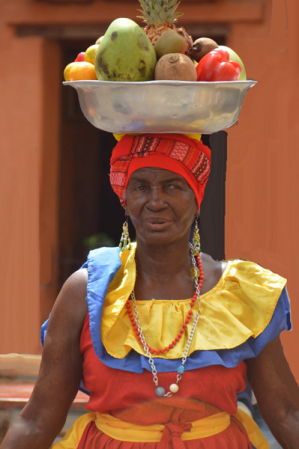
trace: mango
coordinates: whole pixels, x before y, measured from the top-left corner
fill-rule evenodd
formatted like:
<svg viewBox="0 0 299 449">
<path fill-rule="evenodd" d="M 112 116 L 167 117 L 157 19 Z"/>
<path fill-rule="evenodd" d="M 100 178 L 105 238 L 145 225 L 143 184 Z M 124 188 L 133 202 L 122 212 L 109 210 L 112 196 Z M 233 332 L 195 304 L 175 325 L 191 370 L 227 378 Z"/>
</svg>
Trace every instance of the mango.
<svg viewBox="0 0 299 449">
<path fill-rule="evenodd" d="M 156 53 L 154 48 L 151 42 L 140 26 L 130 19 L 124 18 L 119 18 L 112 22 L 106 32 L 98 47 L 95 58 L 95 70 L 98 79 L 106 81 L 146 81 L 154 79 L 154 72 L 157 60 Z"/>
</svg>

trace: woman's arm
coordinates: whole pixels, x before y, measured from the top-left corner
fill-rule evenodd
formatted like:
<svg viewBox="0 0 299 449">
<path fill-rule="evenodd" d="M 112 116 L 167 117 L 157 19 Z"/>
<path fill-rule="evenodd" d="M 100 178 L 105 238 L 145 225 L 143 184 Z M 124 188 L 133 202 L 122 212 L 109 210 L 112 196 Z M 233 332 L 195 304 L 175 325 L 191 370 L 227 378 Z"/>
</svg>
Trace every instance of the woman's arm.
<svg viewBox="0 0 299 449">
<path fill-rule="evenodd" d="M 248 378 L 256 397 L 261 414 L 265 420 L 274 436 L 284 449 L 298 449 L 299 445 L 299 388 L 290 369 L 287 361 L 284 355 L 282 346 L 279 337 L 268 344 L 260 354 L 256 358 L 247 360 L 248 370 Z"/>
<path fill-rule="evenodd" d="M 50 319 L 45 342 L 40 370 L 34 390 L 28 403 L 20 414 L 16 422 L 8 432 L 2 444 L 0 449 L 48 449 L 64 425 L 68 411 L 77 393 L 81 378 L 82 368 L 82 358 L 80 352 L 80 337 L 82 328 L 87 311 L 86 295 L 87 277 L 87 270 L 79 270 L 66 281 L 55 303 Z"/>
</svg>

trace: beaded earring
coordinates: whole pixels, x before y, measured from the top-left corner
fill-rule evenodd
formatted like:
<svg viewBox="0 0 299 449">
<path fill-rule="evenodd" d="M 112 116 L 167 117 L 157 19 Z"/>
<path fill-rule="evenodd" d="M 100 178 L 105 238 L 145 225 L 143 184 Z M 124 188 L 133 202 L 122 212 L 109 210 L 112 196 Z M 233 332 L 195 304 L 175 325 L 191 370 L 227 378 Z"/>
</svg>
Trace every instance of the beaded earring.
<svg viewBox="0 0 299 449">
<path fill-rule="evenodd" d="M 193 234 L 192 243 L 191 248 L 192 256 L 200 260 L 200 250 L 201 252 L 200 239 L 198 223 L 198 219 L 196 216 L 195 220 L 194 225 L 195 223 Z M 200 276 L 200 272 L 197 266 L 193 266 L 190 270 L 190 275 L 192 279 L 198 278 Z"/>
<path fill-rule="evenodd" d="M 119 247 L 121 251 L 126 250 L 131 250 L 131 242 L 129 234 L 128 221 L 128 217 L 126 217 L 126 219 L 123 225 L 123 229 L 119 245 Z"/>
<path fill-rule="evenodd" d="M 193 233 L 192 246 L 192 254 L 195 256 L 199 254 L 201 250 L 200 241 L 199 229 L 198 224 L 198 219 L 196 216 L 194 223 L 195 224 Z"/>
</svg>

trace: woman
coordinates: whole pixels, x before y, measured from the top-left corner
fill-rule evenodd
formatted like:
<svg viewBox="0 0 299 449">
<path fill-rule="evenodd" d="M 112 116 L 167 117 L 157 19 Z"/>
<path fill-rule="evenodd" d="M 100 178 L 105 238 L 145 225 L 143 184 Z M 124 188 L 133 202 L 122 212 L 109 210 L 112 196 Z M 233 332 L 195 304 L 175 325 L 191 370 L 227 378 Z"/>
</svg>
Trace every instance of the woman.
<svg viewBox="0 0 299 449">
<path fill-rule="evenodd" d="M 82 269 L 72 275 L 64 285 L 54 306 L 47 331 L 40 373 L 32 397 L 2 444 L 1 449 L 47 449 L 64 424 L 67 413 L 82 379 L 84 388 L 90 391 L 89 412 L 75 423 L 62 442 L 55 445 L 55 449 L 70 448 L 86 449 L 107 448 L 137 449 L 170 448 L 239 449 L 268 447 L 267 443 L 248 415 L 237 410 L 237 393 L 245 389 L 247 374 L 258 401 L 261 412 L 273 433 L 283 448 L 298 448 L 299 434 L 299 390 L 286 362 L 279 339 L 279 332 L 290 327 L 288 303 L 284 279 L 251 262 L 241 261 L 217 262 L 199 251 L 198 229 L 196 223 L 210 168 L 210 151 L 194 136 L 170 135 L 123 136 L 111 155 L 111 182 L 136 230 L 137 246 L 131 245 L 125 223 L 121 242 L 122 252 L 117 248 L 92 251 Z M 191 249 L 189 243 L 190 229 L 195 220 L 195 229 Z"/>
</svg>

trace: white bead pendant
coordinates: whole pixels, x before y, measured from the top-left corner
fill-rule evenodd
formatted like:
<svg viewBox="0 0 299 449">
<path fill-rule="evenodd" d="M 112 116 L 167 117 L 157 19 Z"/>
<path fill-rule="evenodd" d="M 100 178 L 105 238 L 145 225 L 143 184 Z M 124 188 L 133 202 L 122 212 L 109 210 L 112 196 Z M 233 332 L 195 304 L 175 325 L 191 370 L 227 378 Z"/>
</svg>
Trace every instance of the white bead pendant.
<svg viewBox="0 0 299 449">
<path fill-rule="evenodd" d="M 173 393 L 177 393 L 179 389 L 179 386 L 176 384 L 171 384 L 169 388 L 170 392 Z"/>
</svg>

